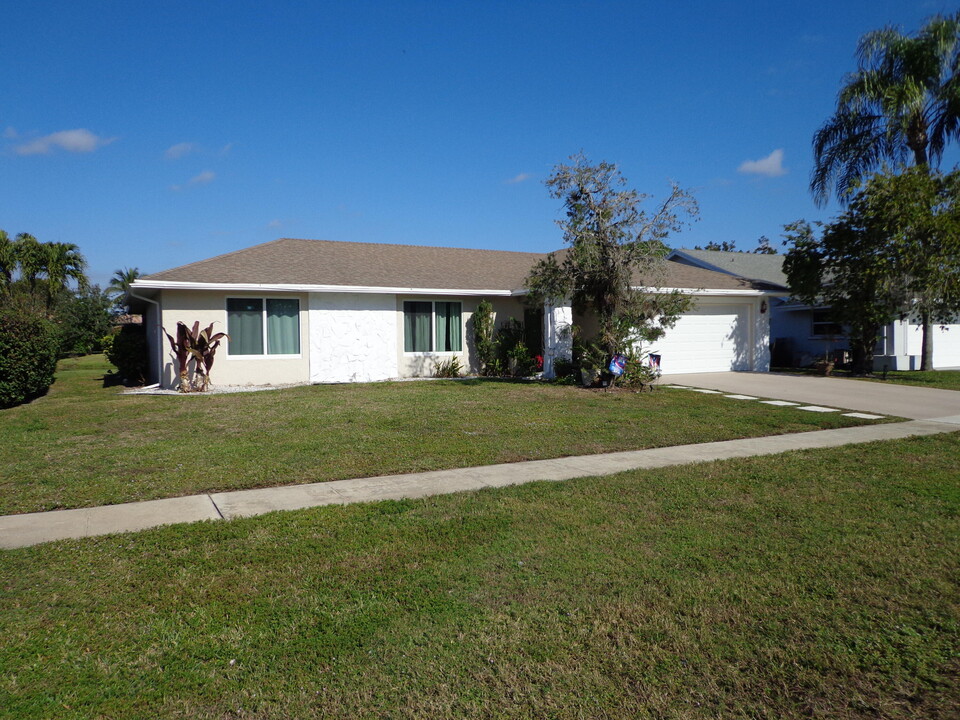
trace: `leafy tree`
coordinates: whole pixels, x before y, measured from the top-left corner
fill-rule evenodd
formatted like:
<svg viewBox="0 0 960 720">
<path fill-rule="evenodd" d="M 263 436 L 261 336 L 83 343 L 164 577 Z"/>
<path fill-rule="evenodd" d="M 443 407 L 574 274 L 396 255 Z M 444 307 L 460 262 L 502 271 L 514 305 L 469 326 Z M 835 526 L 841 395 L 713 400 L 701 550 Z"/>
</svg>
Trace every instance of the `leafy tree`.
<svg viewBox="0 0 960 720">
<path fill-rule="evenodd" d="M 832 319 L 846 327 L 853 361 L 853 372 L 864 375 L 872 370 L 874 349 L 880 328 L 895 317 L 901 304 L 891 287 L 887 265 L 880 253 L 885 241 L 883 233 L 865 223 L 858 207 L 854 206 L 840 218 L 824 228 L 819 239 L 810 224 L 802 220 L 786 226 L 785 236 L 791 246 L 784 260 L 784 268 L 793 297 L 811 305 L 829 305 Z"/>
<path fill-rule="evenodd" d="M 701 250 L 715 251 L 732 252 L 738 252 L 734 243 L 723 241 L 719 243 L 715 241 L 711 241 L 704 246 L 695 246 L 694 249 Z"/>
<path fill-rule="evenodd" d="M 57 311 L 55 317 L 61 326 L 61 352 L 83 354 L 100 351 L 103 337 L 111 332 L 110 298 L 96 285 L 81 288 L 74 292 L 64 290 L 57 302 Z"/>
<path fill-rule="evenodd" d="M 138 268 L 133 268 L 123 268 L 115 271 L 106 290 L 106 294 L 111 297 L 115 305 L 122 308 L 129 309 L 125 302 L 126 297 L 132 283 L 142 275 Z"/>
<path fill-rule="evenodd" d="M 758 240 L 758 246 L 751 252 L 755 254 L 777 254 L 777 250 L 773 247 L 772 247 L 770 239 L 763 234 Z"/>
<path fill-rule="evenodd" d="M 849 327 L 855 370 L 867 373 L 872 367 L 872 352 L 880 326 L 901 315 L 916 314 L 924 321 L 950 322 L 960 308 L 960 170 L 946 176 L 920 168 L 912 168 L 900 173 L 877 173 L 853 196 L 847 211 L 825 227 L 821 238 L 816 238 L 810 226 L 802 221 L 787 227 L 787 237 L 792 245 L 783 265 L 793 294 L 808 304 L 832 304 L 834 319 Z"/>
<path fill-rule="evenodd" d="M 10 239 L 6 231 L 0 230 L 0 292 L 6 292 L 12 284 L 17 266 L 17 255 L 15 242 Z"/>
<path fill-rule="evenodd" d="M 675 185 L 664 202 L 651 214 L 641 211 L 640 204 L 647 197 L 625 187 L 627 182 L 615 165 L 607 162 L 591 165 L 581 153 L 570 158 L 571 163 L 558 165 L 546 183 L 552 197 L 564 200 L 566 219 L 558 221 L 568 249 L 537 263 L 526 280 L 532 298 L 558 300 L 569 297 L 576 307 L 589 309 L 596 313 L 599 323 L 598 344 L 608 355 L 626 349 L 637 341 L 653 341 L 661 336 L 691 304 L 691 299 L 676 291 L 666 293 L 656 291 L 665 266 L 666 237 L 682 227 L 682 215 L 696 216 L 698 206 L 692 195 Z M 636 287 L 641 281 L 647 288 Z"/>
<path fill-rule="evenodd" d="M 890 26 L 861 37 L 857 51 L 858 69 L 848 77 L 838 96 L 836 113 L 817 132 L 814 139 L 815 167 L 811 182 L 811 189 L 819 205 L 825 204 L 833 185 L 840 200 L 845 201 L 863 177 L 886 161 L 900 165 L 909 159 L 918 168 L 926 169 L 938 165 L 947 143 L 960 137 L 960 79 L 955 71 L 960 65 L 960 14 L 935 16 L 915 35 L 906 35 Z M 921 318 L 923 333 L 921 371 L 932 367 L 931 317 L 924 314 Z"/>
<path fill-rule="evenodd" d="M 938 171 L 915 167 L 898 174 L 887 173 L 875 175 L 868 184 L 863 199 L 864 211 L 887 235 L 887 244 L 884 250 L 890 264 L 892 274 L 905 300 L 904 310 L 919 318 L 925 330 L 934 323 L 952 323 L 960 309 L 960 171 L 956 170 L 945 176 Z M 921 344 L 922 369 L 929 369 L 933 350 L 929 333 L 924 331 Z"/>
<path fill-rule="evenodd" d="M 811 180 L 811 189 L 819 205 L 826 204 L 832 185 L 842 202 L 860 179 L 887 160 L 899 165 L 909 158 L 919 168 L 938 164 L 947 142 L 960 136 L 960 79 L 954 71 L 960 66 L 960 13 L 945 17 L 936 15 L 915 36 L 905 35 L 891 26 L 867 34 L 861 38 L 857 49 L 858 69 L 848 76 L 838 96 L 836 112 L 817 132 L 814 139 L 815 168 Z"/>
</svg>

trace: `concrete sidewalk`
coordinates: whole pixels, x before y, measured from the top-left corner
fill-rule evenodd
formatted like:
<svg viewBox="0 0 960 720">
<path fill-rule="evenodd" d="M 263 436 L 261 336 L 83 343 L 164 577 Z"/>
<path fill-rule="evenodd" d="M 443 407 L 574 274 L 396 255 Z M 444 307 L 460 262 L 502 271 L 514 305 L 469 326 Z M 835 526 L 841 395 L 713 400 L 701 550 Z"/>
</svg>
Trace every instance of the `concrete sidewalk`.
<svg viewBox="0 0 960 720">
<path fill-rule="evenodd" d="M 559 481 L 582 477 L 612 474 L 623 471 L 774 454 L 792 450 L 829 447 L 960 431 L 960 415 L 935 419 L 873 425 L 633 451 L 339 481 L 199 495 L 108 506 L 5 516 L 0 516 L 0 548 L 18 548 L 55 540 L 136 531 L 169 524 L 248 517 L 279 510 L 291 510 L 326 505 L 421 497 L 540 481 Z"/>
</svg>

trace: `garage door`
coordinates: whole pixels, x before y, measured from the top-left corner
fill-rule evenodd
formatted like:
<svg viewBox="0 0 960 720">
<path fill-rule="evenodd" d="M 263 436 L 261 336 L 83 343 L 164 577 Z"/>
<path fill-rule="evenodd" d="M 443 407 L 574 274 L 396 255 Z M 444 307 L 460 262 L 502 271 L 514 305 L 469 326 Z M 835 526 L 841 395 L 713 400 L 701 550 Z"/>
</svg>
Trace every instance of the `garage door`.
<svg viewBox="0 0 960 720">
<path fill-rule="evenodd" d="M 704 306 L 682 316 L 674 327 L 668 331 L 665 337 L 653 345 L 654 352 L 658 351 L 661 356 L 661 369 L 664 374 L 750 370 L 749 333 L 749 306 L 741 304 Z"/>
<path fill-rule="evenodd" d="M 954 324 L 942 326 L 934 323 L 931 337 L 933 344 L 933 366 L 938 369 L 960 367 L 960 324 Z M 917 356 L 919 362 L 922 346 L 922 326 L 911 321 L 908 328 L 908 341 L 907 348 L 908 354 Z"/>
</svg>

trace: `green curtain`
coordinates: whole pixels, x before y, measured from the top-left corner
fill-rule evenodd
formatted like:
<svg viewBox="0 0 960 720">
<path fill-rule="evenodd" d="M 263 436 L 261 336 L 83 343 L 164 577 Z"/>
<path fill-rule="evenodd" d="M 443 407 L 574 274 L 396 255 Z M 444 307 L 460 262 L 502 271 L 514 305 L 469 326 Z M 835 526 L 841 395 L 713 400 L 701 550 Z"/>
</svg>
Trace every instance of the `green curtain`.
<svg viewBox="0 0 960 720">
<path fill-rule="evenodd" d="M 461 302 L 436 302 L 436 349 L 440 352 L 460 352 L 462 347 Z"/>
<path fill-rule="evenodd" d="M 300 350 L 299 315 L 299 301 L 295 299 L 267 299 L 267 340 L 268 354 L 299 354 Z"/>
<path fill-rule="evenodd" d="M 263 354 L 263 330 L 262 325 L 263 303 L 262 299 L 232 298 L 227 300 L 227 331 L 229 335 L 228 348 L 229 355 L 258 355 Z"/>
<path fill-rule="evenodd" d="M 430 344 L 432 307 L 430 302 L 408 301 L 404 303 L 404 352 L 427 352 L 431 350 Z"/>
</svg>

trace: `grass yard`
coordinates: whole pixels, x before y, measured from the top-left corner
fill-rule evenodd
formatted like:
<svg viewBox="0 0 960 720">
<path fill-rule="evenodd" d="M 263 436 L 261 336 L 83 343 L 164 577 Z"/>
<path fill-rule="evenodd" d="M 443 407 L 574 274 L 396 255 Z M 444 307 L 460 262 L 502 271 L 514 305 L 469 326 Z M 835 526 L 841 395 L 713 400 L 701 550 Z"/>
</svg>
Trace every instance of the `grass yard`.
<svg viewBox="0 0 960 720">
<path fill-rule="evenodd" d="M 960 716 L 960 434 L 731 461 L 405 501 L 280 513 L 245 520 L 172 527 L 128 535 L 54 543 L 0 554 L 0 718 L 238 718 L 710 718 L 953 719 Z"/>
<path fill-rule="evenodd" d="M 888 371 L 884 380 L 882 371 L 876 372 L 874 377 L 865 378 L 852 376 L 849 370 L 835 370 L 830 376 L 834 377 L 876 382 L 882 382 L 940 389 L 960 391 L 960 370 L 904 371 Z M 820 375 L 820 373 L 812 369 L 784 368 L 774 368 L 773 371 L 799 374 Z"/>
<path fill-rule="evenodd" d="M 443 381 L 309 386 L 264 392 L 203 396 L 123 396 L 116 387 L 103 387 L 103 375 L 110 367 L 100 355 L 63 361 L 49 394 L 28 405 L 0 411 L 0 468 L 0 514 L 109 504 L 207 492 L 451 468 L 721 440 L 864 424 L 837 414 L 817 414 L 677 390 L 660 390 L 651 394 L 591 392 L 568 386 L 494 381 Z"/>
<path fill-rule="evenodd" d="M 931 371 L 888 371 L 885 380 L 880 380 L 881 373 L 871 380 L 883 382 L 960 391 L 960 371 L 954 370 L 933 370 Z"/>
</svg>

